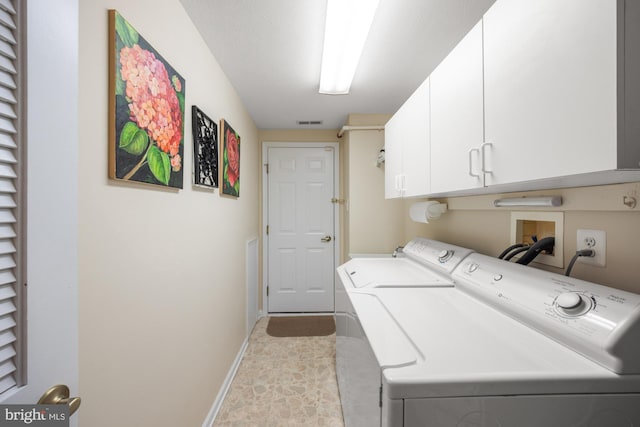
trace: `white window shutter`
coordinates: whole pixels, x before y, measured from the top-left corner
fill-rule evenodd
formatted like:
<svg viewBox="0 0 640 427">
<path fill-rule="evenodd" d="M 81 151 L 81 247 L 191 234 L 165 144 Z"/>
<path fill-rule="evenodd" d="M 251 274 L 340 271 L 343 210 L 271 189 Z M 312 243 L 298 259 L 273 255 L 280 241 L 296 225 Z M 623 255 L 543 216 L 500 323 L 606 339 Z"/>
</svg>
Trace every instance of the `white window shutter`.
<svg viewBox="0 0 640 427">
<path fill-rule="evenodd" d="M 17 29 L 18 16 L 14 0 L 0 0 L 0 394 L 20 384 L 20 376 L 18 370 L 21 365 L 20 320 L 22 269 L 19 264 L 25 261 L 20 258 L 20 250 L 22 246 L 21 225 L 20 221 L 22 209 L 20 205 L 22 186 L 20 182 L 22 170 L 20 150 L 19 114 L 21 106 L 19 102 L 19 56 L 22 51 L 18 44 Z"/>
</svg>

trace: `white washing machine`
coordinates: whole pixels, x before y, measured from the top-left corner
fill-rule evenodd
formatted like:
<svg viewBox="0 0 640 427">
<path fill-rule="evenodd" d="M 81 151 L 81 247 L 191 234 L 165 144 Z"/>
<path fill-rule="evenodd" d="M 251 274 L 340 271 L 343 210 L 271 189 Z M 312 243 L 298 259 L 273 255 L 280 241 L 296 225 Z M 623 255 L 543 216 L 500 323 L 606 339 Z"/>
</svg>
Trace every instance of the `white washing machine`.
<svg viewBox="0 0 640 427">
<path fill-rule="evenodd" d="M 339 277 L 336 283 L 335 292 L 336 322 L 336 364 L 341 395 L 353 397 L 342 402 L 345 419 L 352 418 L 349 414 L 356 413 L 363 417 L 362 425 L 379 425 L 379 413 L 361 412 L 361 408 L 378 402 L 380 379 L 361 375 L 365 371 L 377 369 L 355 314 L 348 293 L 358 293 L 377 288 L 396 288 L 400 287 L 417 288 L 427 287 L 432 288 L 453 287 L 453 280 L 451 274 L 456 266 L 473 251 L 469 249 L 433 240 L 416 237 L 405 245 L 399 258 L 381 257 L 354 258 L 336 269 Z M 390 333 L 387 341 L 391 347 L 402 346 L 404 341 L 400 340 L 391 344 L 395 335 Z M 390 328 L 395 331 L 393 323 L 384 323 L 383 328 Z M 348 356 L 357 355 L 355 359 Z M 366 354 L 371 357 L 361 357 Z"/>
<path fill-rule="evenodd" d="M 346 426 L 515 426 L 522 427 L 555 426 L 640 426 L 640 295 L 634 294 L 476 254 L 469 254 L 452 273 L 456 286 L 447 288 L 369 288 L 365 291 L 348 293 L 348 313 L 353 319 L 337 341 L 337 354 L 342 354 L 343 369 L 338 369 L 340 392 Z M 341 271 L 340 280 L 349 280 Z"/>
<path fill-rule="evenodd" d="M 469 249 L 429 239 L 417 237 L 406 244 L 402 251 L 402 256 L 396 258 L 386 257 L 369 257 L 355 258 L 340 266 L 339 270 L 345 271 L 349 279 L 342 284 L 346 290 L 376 287 L 448 286 L 452 286 L 451 274 L 456 266 L 472 251 Z"/>
</svg>

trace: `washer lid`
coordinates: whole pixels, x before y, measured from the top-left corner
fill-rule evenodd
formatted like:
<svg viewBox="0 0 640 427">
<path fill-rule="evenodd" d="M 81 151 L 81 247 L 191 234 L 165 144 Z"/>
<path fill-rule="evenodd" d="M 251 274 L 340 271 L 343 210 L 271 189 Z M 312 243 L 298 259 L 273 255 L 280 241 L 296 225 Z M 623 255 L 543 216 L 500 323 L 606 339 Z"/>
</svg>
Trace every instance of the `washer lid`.
<svg viewBox="0 0 640 427">
<path fill-rule="evenodd" d="M 391 367 L 383 370 L 384 394 L 390 398 L 415 397 L 536 394 L 559 393 L 630 392 L 640 390 L 640 376 L 619 376 L 560 344 L 465 294 L 454 288 L 398 288 L 394 289 L 376 289 L 369 291 L 378 301 L 415 350 L 417 356 L 415 363 L 401 367 Z M 368 318 L 360 318 L 374 353 L 388 345 L 374 334 L 369 334 L 370 327 Z"/>
</svg>

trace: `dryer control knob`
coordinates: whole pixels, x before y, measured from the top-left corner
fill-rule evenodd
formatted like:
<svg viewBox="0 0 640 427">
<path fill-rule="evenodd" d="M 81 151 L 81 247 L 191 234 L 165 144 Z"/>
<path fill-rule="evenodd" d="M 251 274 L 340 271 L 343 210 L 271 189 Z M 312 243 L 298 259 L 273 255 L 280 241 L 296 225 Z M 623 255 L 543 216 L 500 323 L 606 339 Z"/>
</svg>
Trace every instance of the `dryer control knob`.
<svg viewBox="0 0 640 427">
<path fill-rule="evenodd" d="M 438 256 L 438 260 L 442 263 L 446 262 L 447 261 L 453 256 L 454 252 L 453 250 L 443 250 L 439 252 Z"/>
<path fill-rule="evenodd" d="M 563 309 L 575 309 L 579 307 L 584 302 L 578 293 L 570 292 L 561 294 L 557 299 L 556 302 L 559 307 Z"/>
</svg>

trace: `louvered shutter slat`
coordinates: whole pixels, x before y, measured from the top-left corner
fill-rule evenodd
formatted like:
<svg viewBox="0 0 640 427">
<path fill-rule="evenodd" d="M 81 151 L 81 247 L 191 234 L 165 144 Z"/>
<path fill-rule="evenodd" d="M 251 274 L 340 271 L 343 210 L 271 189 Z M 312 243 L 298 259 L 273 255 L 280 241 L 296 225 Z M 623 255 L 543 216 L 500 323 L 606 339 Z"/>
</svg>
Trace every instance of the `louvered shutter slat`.
<svg viewBox="0 0 640 427">
<path fill-rule="evenodd" d="M 2 147 L 1 149 L 0 147 L 0 162 L 7 163 L 17 163 L 17 160 L 15 156 L 14 150 L 5 148 L 6 147 Z"/>
<path fill-rule="evenodd" d="M 16 355 L 16 351 L 14 346 L 13 345 L 9 345 L 4 347 L 0 347 L 0 363 L 4 362 L 9 361 Z"/>
<path fill-rule="evenodd" d="M 17 147 L 14 139 L 13 136 L 5 133 L 0 132 L 0 149 L 5 148 L 16 149 Z"/>
<path fill-rule="evenodd" d="M 15 16 L 17 13 L 13 0 L 0 0 L 0 9 L 1 9 L 10 13 Z"/>
<path fill-rule="evenodd" d="M 16 119 L 17 117 L 16 113 L 12 105 L 6 102 L 0 102 L 0 116 L 11 119 Z M 2 90 L 1 86 L 0 88 L 0 92 Z"/>
<path fill-rule="evenodd" d="M 14 30 L 16 29 L 16 25 L 13 17 L 12 14 L 0 8 L 0 23 L 6 27 Z"/>
<path fill-rule="evenodd" d="M 16 234 L 14 228 L 11 224 L 0 224 L 0 238 L 12 238 L 16 237 Z"/>
<path fill-rule="evenodd" d="M 5 286 L 0 286 L 0 301 L 10 299 L 16 296 L 15 289 L 14 291 L 13 286 L 10 286 L 5 284 Z M 2 345 L 0 342 L 0 346 Z"/>
<path fill-rule="evenodd" d="M 10 284 L 11 285 L 16 281 L 16 277 L 14 275 L 11 271 L 0 271 L 0 285 L 6 285 Z M 15 294 L 15 288 L 14 290 L 14 296 Z"/>
<path fill-rule="evenodd" d="M 7 361 L 5 362 L 0 364 L 0 377 L 1 377 L 14 372 L 16 368 L 15 364 L 11 361 Z"/>
<path fill-rule="evenodd" d="M 4 301 L 0 302 L 0 315 L 7 315 L 15 312 L 16 311 L 16 307 L 11 300 L 6 300 L 8 301 Z"/>
<path fill-rule="evenodd" d="M 7 119 L 3 118 L 0 118 L 0 131 L 7 133 L 13 134 L 17 133 L 17 128 L 16 130 L 15 125 L 12 120 Z"/>
<path fill-rule="evenodd" d="M 3 393 L 8 390 L 16 386 L 16 382 L 15 378 L 13 374 L 16 370 L 16 365 L 12 361 L 8 361 L 0 366 L 0 393 Z"/>
<path fill-rule="evenodd" d="M 17 311 L 22 305 L 19 284 L 22 280 L 23 262 L 19 257 L 18 248 L 23 252 L 23 237 L 15 231 L 21 229 L 16 218 L 22 217 L 22 207 L 16 203 L 16 192 L 21 188 L 20 181 L 22 172 L 18 163 L 20 156 L 20 125 L 21 104 L 19 86 L 21 79 L 17 74 L 17 61 L 24 51 L 18 41 L 19 29 L 15 26 L 22 21 L 18 18 L 15 0 L 0 0 L 0 401 L 4 392 L 18 386 L 18 380 L 22 375 L 16 375 L 17 371 L 22 369 L 22 361 L 26 359 L 16 352 L 23 347 L 17 342 L 24 337 L 16 320 L 22 318 Z"/>
<path fill-rule="evenodd" d="M 16 191 L 13 180 L 11 179 L 6 179 L 0 178 L 0 192 L 11 193 L 15 193 Z"/>
<path fill-rule="evenodd" d="M 0 209 L 9 208 L 14 208 L 16 207 L 16 203 L 14 198 L 13 198 L 11 194 L 4 194 L 0 193 Z M 0 233 L 0 238 L 4 237 Z"/>
<path fill-rule="evenodd" d="M 17 325 L 16 324 L 15 319 L 11 316 L 3 316 L 1 317 L 0 318 L 0 331 L 1 331 L 7 330 L 12 328 Z"/>
<path fill-rule="evenodd" d="M 0 55 L 4 56 L 11 59 L 16 59 L 16 53 L 13 45 L 2 40 L 0 40 Z"/>
<path fill-rule="evenodd" d="M 0 163 L 0 178 L 17 178 L 17 175 L 15 169 L 10 164 L 6 164 Z M 2 206 L 2 202 L 0 202 L 0 206 Z M 0 195 L 0 200 L 2 197 L 2 195 Z"/>
<path fill-rule="evenodd" d="M 5 269 L 12 268 L 16 266 L 14 259 L 14 257 L 9 255 L 0 255 L 0 270 Z M 0 317 L 2 314 L 4 313 L 0 313 Z"/>
<path fill-rule="evenodd" d="M 12 89 L 16 89 L 17 87 L 14 76 L 13 74 L 5 72 L 0 70 L 0 85 L 7 88 Z"/>
<path fill-rule="evenodd" d="M 13 254 L 17 251 L 12 241 L 8 240 L 0 240 L 0 255 Z"/>
<path fill-rule="evenodd" d="M 17 13 L 12 1 L 10 0 L 0 0 L 0 7 L 1 9 L 10 13 L 15 16 L 16 14 Z"/>
<path fill-rule="evenodd" d="M 0 379 L 0 394 L 6 391 L 11 389 L 17 385 L 13 375 L 10 375 Z"/>
<path fill-rule="evenodd" d="M 1 333 L 0 334 L 0 347 L 3 347 L 11 344 L 15 342 L 17 338 L 16 338 L 15 334 L 11 331 L 5 331 Z"/>
<path fill-rule="evenodd" d="M 4 209 L 0 209 L 0 224 L 12 224 L 16 222 L 16 221 L 15 217 L 11 211 L 12 210 Z"/>
<path fill-rule="evenodd" d="M 8 107 L 12 104 L 16 104 L 17 102 L 17 98 L 16 100 L 15 95 L 11 89 L 0 86 L 0 101 L 10 104 Z"/>
</svg>

